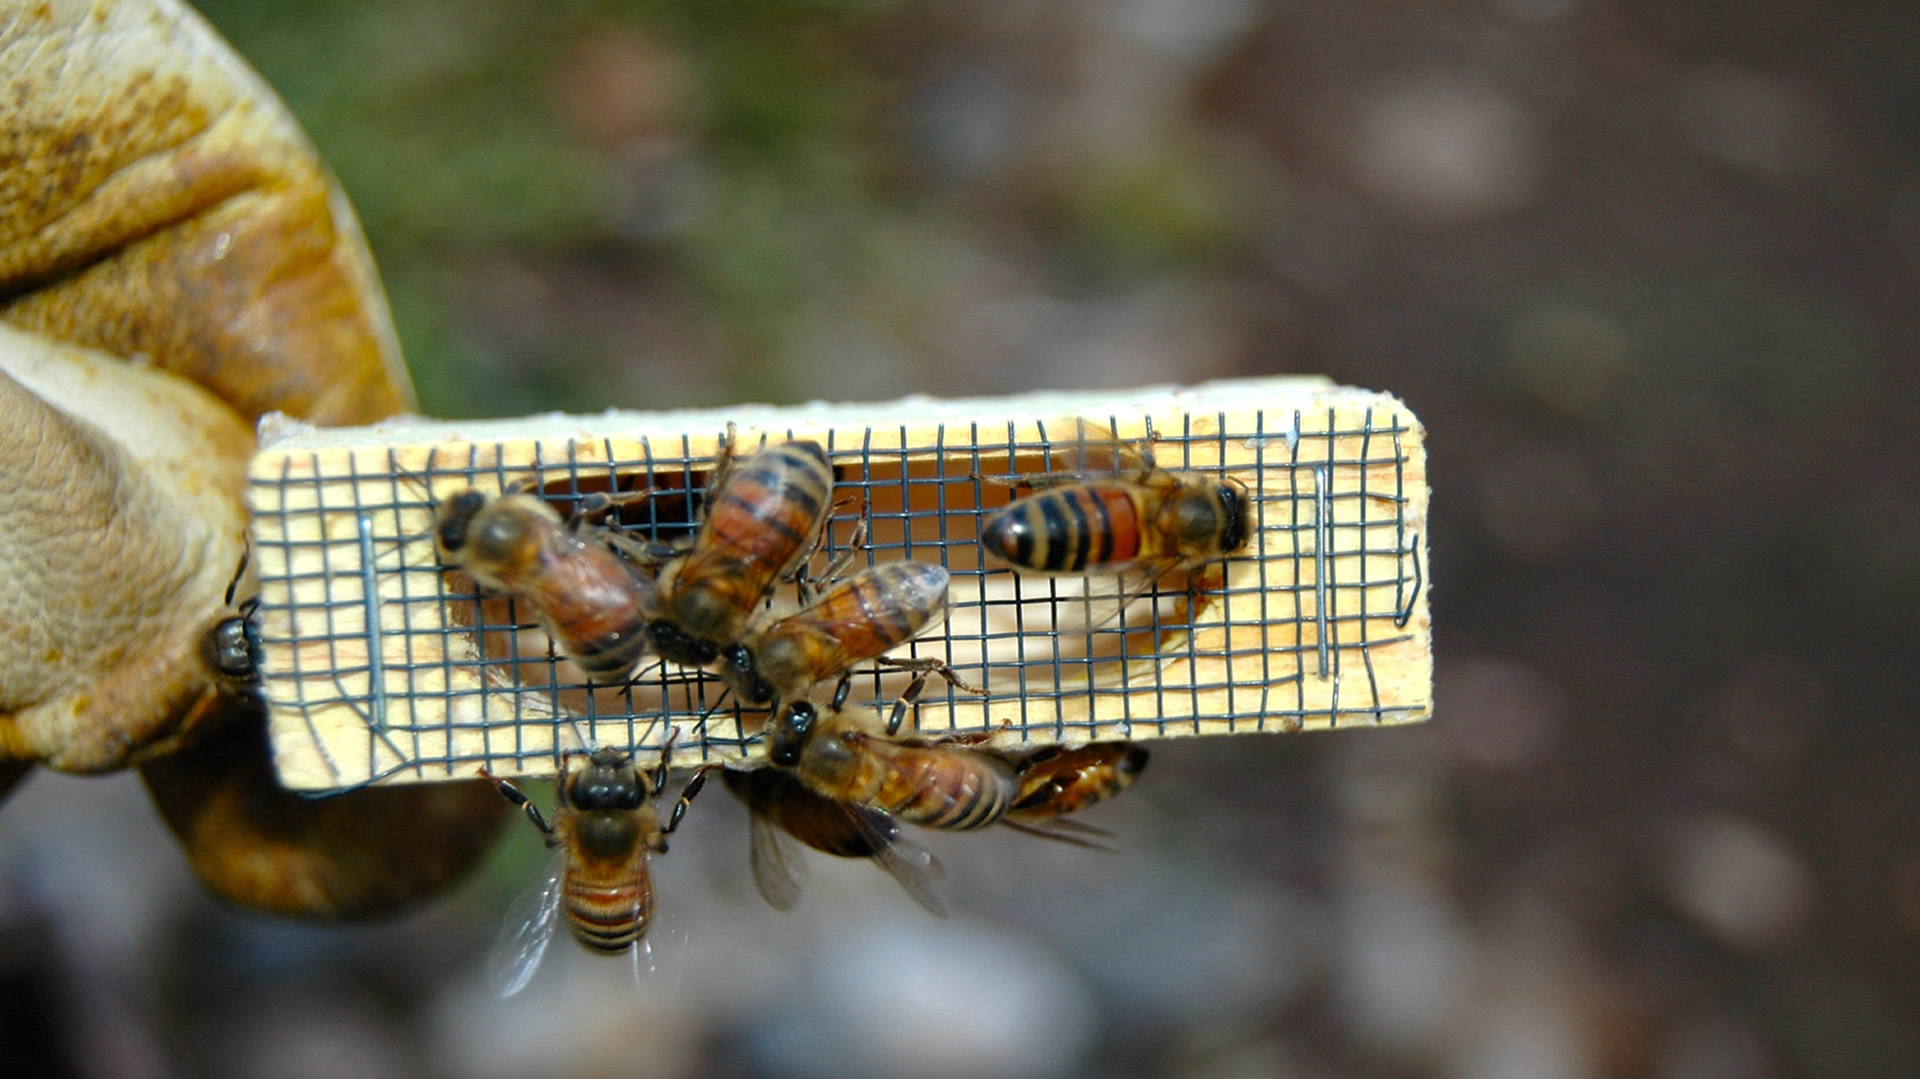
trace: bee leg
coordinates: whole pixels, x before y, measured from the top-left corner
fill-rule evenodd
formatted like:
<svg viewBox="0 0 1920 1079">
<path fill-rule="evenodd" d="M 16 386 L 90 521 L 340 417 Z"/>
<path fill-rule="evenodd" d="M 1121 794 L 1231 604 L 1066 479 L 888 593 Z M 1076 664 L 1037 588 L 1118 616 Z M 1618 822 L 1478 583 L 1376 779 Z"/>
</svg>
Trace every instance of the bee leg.
<svg viewBox="0 0 1920 1079">
<path fill-rule="evenodd" d="M 672 751 L 679 734 L 679 727 L 672 727 L 662 748 L 659 761 L 653 770 L 650 781 L 650 795 L 656 797 L 663 791 L 668 781 Z"/>
<path fill-rule="evenodd" d="M 831 703 L 831 711 L 837 712 L 841 711 L 852 688 L 852 675 L 850 671 L 842 674 L 836 686 Z"/>
<path fill-rule="evenodd" d="M 1039 764 L 1059 756 L 1064 750 L 1059 744 L 1050 744 L 1031 751 L 1012 762 L 1015 768 L 1016 774 L 1023 774 Z"/>
<path fill-rule="evenodd" d="M 1002 731 L 1012 727 L 1012 719 L 1004 719 L 994 730 L 949 733 L 940 736 L 933 740 L 940 745 L 976 746 L 989 741 Z M 1016 767 L 1016 775 L 1020 773 Z"/>
<path fill-rule="evenodd" d="M 908 711 L 918 699 L 926 684 L 930 671 L 923 668 L 910 683 L 906 689 L 894 703 L 887 722 L 886 732 L 889 737 L 895 736 L 901 728 Z"/>
<path fill-rule="evenodd" d="M 681 552 L 675 546 L 651 538 L 635 539 L 616 512 L 626 505 L 650 500 L 663 492 L 649 488 L 616 494 L 595 492 L 581 496 L 565 525 L 577 535 L 585 532 L 604 541 L 623 557 L 645 569 L 653 569 Z"/>
<path fill-rule="evenodd" d="M 1133 451 L 1141 458 L 1143 475 L 1152 472 L 1156 466 L 1152 447 L 1161 440 L 1153 424 L 1152 417 L 1148 415 L 1143 417 L 1144 429 L 1143 437 L 1133 441 Z"/>
<path fill-rule="evenodd" d="M 1113 853 L 1116 849 L 1107 844 L 1083 835 L 1069 834 L 1073 831 L 1086 831 L 1099 835 L 1111 835 L 1104 830 L 1076 821 L 1055 817 L 1043 818 L 1044 823 L 1005 816 L 1000 821 L 1006 826 L 1031 835 L 1089 849 Z"/>
<path fill-rule="evenodd" d="M 922 672 L 922 682 L 926 674 L 938 674 L 953 687 L 964 692 L 980 696 L 988 696 L 988 691 L 973 686 L 960 678 L 944 660 L 934 657 L 897 658 L 882 656 L 874 660 L 879 665 Z"/>
<path fill-rule="evenodd" d="M 492 782 L 504 797 L 511 803 L 521 808 L 533 824 L 546 836 L 551 838 L 553 834 L 552 828 L 526 794 L 510 781 L 500 778 L 483 768 L 479 773 L 485 778 Z"/>
<path fill-rule="evenodd" d="M 643 569 L 653 570 L 679 554 L 679 550 L 670 545 L 651 540 L 643 541 L 628 535 L 623 529 L 613 525 L 593 526 L 598 537 L 614 549 L 616 553 Z"/>
<path fill-rule="evenodd" d="M 802 603 L 811 603 L 815 595 L 814 583 L 832 578 L 842 571 L 851 562 L 854 552 L 865 545 L 867 533 L 865 528 L 868 509 L 864 508 L 847 550 L 830 562 L 824 574 L 816 579 L 810 572 L 811 562 L 831 533 L 831 509 L 828 519 L 820 523 L 804 553 L 795 562 L 792 569 L 781 579 L 796 585 Z M 837 501 L 832 504 L 835 511 L 843 502 Z M 768 595 L 768 606 L 772 606 L 772 596 Z"/>
<path fill-rule="evenodd" d="M 723 767 L 723 765 L 713 764 L 698 769 L 682 790 L 678 798 L 666 824 L 662 829 L 662 834 L 670 834 L 679 827 L 692 800 L 704 787 L 708 773 Z"/>
<path fill-rule="evenodd" d="M 1206 594 L 1209 590 L 1206 586 L 1204 573 L 1196 568 L 1188 570 L 1185 585 L 1187 612 L 1186 616 L 1189 621 L 1197 618 L 1206 601 Z"/>
<path fill-rule="evenodd" d="M 1070 471 L 1057 471 L 1042 473 L 1018 474 L 1002 476 L 972 472 L 969 477 L 982 483 L 1005 487 L 1035 490 L 1084 482 L 1086 478 L 1085 473 Z"/>
<path fill-rule="evenodd" d="M 870 518 L 871 508 L 870 499 L 863 498 L 861 514 L 845 549 L 829 563 L 820 579 L 830 580 L 841 575 L 852 562 L 856 554 L 867 546 L 870 535 Z"/>
<path fill-rule="evenodd" d="M 593 492 L 582 495 L 576 503 L 574 511 L 567 521 L 568 529 L 578 532 L 583 523 L 612 529 L 620 529 L 618 522 L 612 525 L 605 524 L 608 515 L 630 504 L 649 501 L 659 493 L 650 487 L 642 490 L 617 493 Z"/>
<path fill-rule="evenodd" d="M 1183 592 L 1186 603 L 1185 621 L 1193 621 L 1204 611 L 1214 593 L 1224 592 L 1227 581 L 1226 561 L 1222 558 L 1170 562 L 1159 568 L 1147 566 L 1149 577 L 1135 595 L 1141 594 L 1155 586 L 1169 573 L 1182 572 L 1185 576 Z"/>
<path fill-rule="evenodd" d="M 583 525 L 591 524 L 604 526 L 605 516 L 617 508 L 610 495 L 599 492 L 592 492 L 579 497 L 572 512 L 567 519 L 566 527 L 577 534 Z"/>
<path fill-rule="evenodd" d="M 706 490 L 710 493 L 719 486 L 726 473 L 731 469 L 735 453 L 734 447 L 738 437 L 736 424 L 730 420 L 718 445 L 713 468 L 709 477 Z"/>
<path fill-rule="evenodd" d="M 974 687 L 960 678 L 945 661 L 934 657 L 922 657 L 906 659 L 897 659 L 883 656 L 876 659 L 877 664 L 901 669 L 914 670 L 918 672 L 901 697 L 897 699 L 889 716 L 887 731 L 889 735 L 895 734 L 904 720 L 907 711 L 922 692 L 930 675 L 937 673 L 955 688 L 975 695 L 986 696 L 988 692 Z"/>
</svg>

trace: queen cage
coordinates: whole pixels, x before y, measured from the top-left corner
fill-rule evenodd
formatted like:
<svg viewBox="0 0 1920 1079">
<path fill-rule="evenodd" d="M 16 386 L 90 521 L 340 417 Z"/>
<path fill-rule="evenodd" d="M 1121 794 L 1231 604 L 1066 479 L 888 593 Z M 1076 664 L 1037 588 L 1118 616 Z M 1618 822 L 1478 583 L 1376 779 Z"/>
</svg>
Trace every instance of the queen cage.
<svg viewBox="0 0 1920 1079">
<path fill-rule="evenodd" d="M 1432 669 L 1425 581 L 1427 491 L 1422 427 L 1395 398 L 1306 378 L 1213 382 L 1191 389 L 646 414 L 625 412 L 470 423 L 416 421 L 331 431 L 269 421 L 252 472 L 262 684 L 282 780 L 293 789 L 329 791 L 376 783 L 551 772 L 557 747 L 615 745 L 636 754 L 656 753 L 676 727 L 675 763 L 688 766 L 752 754 L 766 712 L 730 699 L 715 675 L 650 659 L 621 684 L 590 683 L 512 597 L 486 594 L 444 564 L 432 541 L 436 506 L 458 491 L 531 490 L 567 518 L 616 496 L 606 525 L 667 546 L 691 538 L 729 423 L 741 453 L 782 438 L 814 439 L 827 448 L 836 474 L 833 511 L 813 571 L 850 553 L 848 569 L 904 558 L 944 565 L 951 577 L 947 618 L 891 655 L 942 658 L 979 696 L 932 679 L 907 720 L 922 733 L 989 732 L 1002 747 L 1418 722 L 1430 714 Z M 1159 467 L 1236 480 L 1247 490 L 1252 535 L 1234 555 L 1149 581 L 1145 573 L 1060 578 L 1024 575 L 983 558 L 978 537 L 984 521 L 1022 492 L 1005 481 L 1063 468 L 1084 421 L 1145 448 Z M 911 675 L 863 666 L 847 706 L 884 715 Z M 771 599 L 775 613 L 797 607 L 795 588 L 783 584 Z"/>
</svg>

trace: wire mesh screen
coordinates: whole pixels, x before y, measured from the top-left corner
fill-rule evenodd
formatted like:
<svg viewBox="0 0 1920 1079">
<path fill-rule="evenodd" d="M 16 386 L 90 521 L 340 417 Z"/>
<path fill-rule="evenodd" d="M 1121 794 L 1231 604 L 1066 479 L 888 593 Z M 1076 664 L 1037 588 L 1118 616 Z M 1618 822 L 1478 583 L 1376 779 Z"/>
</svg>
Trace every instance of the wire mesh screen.
<svg viewBox="0 0 1920 1079">
<path fill-rule="evenodd" d="M 834 504 L 813 572 L 844 561 L 843 573 L 903 558 L 939 564 L 951 574 L 947 618 L 890 655 L 943 659 L 962 685 L 933 678 L 909 714 L 920 733 L 991 732 L 999 745 L 1173 737 L 1421 721 L 1431 709 L 1431 661 L 1424 581 L 1427 498 L 1422 428 L 1394 398 L 1294 379 L 1219 383 L 1179 392 L 675 414 L 532 418 L 505 424 L 298 432 L 261 451 L 253 470 L 262 677 L 282 779 L 294 789 L 338 790 L 368 783 L 551 772 L 556 747 L 610 744 L 649 754 L 675 732 L 677 765 L 751 754 L 767 711 L 729 698 L 714 675 L 664 662 L 643 663 L 628 681 L 596 684 L 564 656 L 521 599 L 488 593 L 443 560 L 433 541 L 436 508 L 458 491 L 535 493 L 572 521 L 588 506 L 616 505 L 600 526 L 652 543 L 684 547 L 696 532 L 729 421 L 738 454 L 788 438 L 823 444 L 835 469 Z M 1025 491 L 1017 481 L 1083 467 L 1089 430 L 1183 480 L 1244 488 L 1252 532 L 1246 545 L 1219 559 L 1075 577 L 1027 575 L 982 557 L 982 523 Z M 882 714 L 904 690 L 909 673 L 866 664 L 855 670 L 847 707 Z M 754 617 L 788 614 L 802 601 L 783 584 Z"/>
</svg>

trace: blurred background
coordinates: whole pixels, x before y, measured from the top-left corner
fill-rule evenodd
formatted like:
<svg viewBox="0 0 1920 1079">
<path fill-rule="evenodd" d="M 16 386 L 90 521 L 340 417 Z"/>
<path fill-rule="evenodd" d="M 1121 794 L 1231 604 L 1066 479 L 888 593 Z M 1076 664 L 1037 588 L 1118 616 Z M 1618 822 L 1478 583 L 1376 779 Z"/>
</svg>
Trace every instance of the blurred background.
<svg viewBox="0 0 1920 1079">
<path fill-rule="evenodd" d="M 285 925 L 225 910 L 202 896 L 134 779 L 35 778 L 0 814 L 0 1045 L 45 1047 L 45 1073 L 97 1076 L 1397 1076 L 1741 1078 L 1920 1075 L 1920 742 L 1910 618 L 1920 597 L 1920 454 L 1913 417 L 1920 346 L 1920 6 L 1726 2 L 1117 0 L 1113 3 L 219 0 L 201 8 L 284 96 L 358 204 L 428 413 L 443 416 L 1103 387 L 1303 371 L 1400 394 L 1430 428 L 1438 714 L 1426 728 L 1164 744 L 1134 793 L 1092 814 L 1126 849 L 1104 857 L 1008 834 L 934 838 L 955 917 L 935 922 L 869 866 L 817 858 L 800 910 L 764 907 L 747 877 L 745 812 L 710 791 L 656 869 L 664 922 L 645 984 L 559 940 L 540 978 L 510 1004 L 489 1000 L 479 970 L 509 901 L 538 877 L 544 851 L 523 821 L 469 886 L 399 923 L 350 931 Z"/>
</svg>

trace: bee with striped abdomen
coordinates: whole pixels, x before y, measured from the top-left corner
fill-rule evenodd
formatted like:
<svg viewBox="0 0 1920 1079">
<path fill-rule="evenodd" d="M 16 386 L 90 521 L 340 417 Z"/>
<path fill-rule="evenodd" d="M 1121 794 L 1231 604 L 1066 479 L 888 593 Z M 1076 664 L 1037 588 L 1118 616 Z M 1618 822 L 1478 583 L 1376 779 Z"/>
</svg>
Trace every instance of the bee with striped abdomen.
<svg viewBox="0 0 1920 1079">
<path fill-rule="evenodd" d="M 723 783 L 748 807 L 750 814 L 750 863 L 756 887 L 769 904 L 780 911 L 790 909 L 797 900 L 805 878 L 805 862 L 785 839 L 786 834 L 813 848 L 838 857 L 868 857 L 889 873 L 916 902 L 935 914 L 944 916 L 947 910 L 930 883 L 944 873 L 937 859 L 923 846 L 903 834 L 898 823 L 887 813 L 869 806 L 832 799 L 815 792 L 791 771 L 766 767 L 750 770 L 722 769 Z"/>
<path fill-rule="evenodd" d="M 665 562 L 657 576 L 660 609 L 648 628 L 661 657 L 687 666 L 706 667 L 718 660 L 722 648 L 740 641 L 756 608 L 779 580 L 791 576 L 816 548 L 829 515 L 834 474 L 825 450 L 815 441 L 792 441 L 771 445 L 745 457 L 733 458 L 730 438 L 723 446 L 700 526 L 687 550 Z"/>
<path fill-rule="evenodd" d="M 550 939 L 559 913 L 563 912 L 575 937 L 591 952 L 613 956 L 642 943 L 652 917 L 654 898 L 648 856 L 667 851 L 667 837 L 680 825 L 689 804 L 704 784 L 706 771 L 697 772 L 684 789 L 664 825 L 652 802 L 666 787 L 673 736 L 669 737 L 650 778 L 621 750 L 605 746 L 587 755 L 569 750 L 561 756 L 553 817 L 549 822 L 516 785 L 483 772 L 510 802 L 520 806 L 556 852 L 555 865 L 542 886 L 515 908 L 490 964 L 491 977 L 503 997 L 517 993 L 532 977 Z M 578 756 L 586 756 L 586 764 L 576 771 L 570 765 Z"/>
<path fill-rule="evenodd" d="M 924 678 L 924 673 L 896 707 L 886 737 L 863 730 L 850 713 L 836 710 L 823 713 L 808 699 L 787 702 L 767 724 L 768 757 L 775 766 L 790 769 L 806 786 L 824 797 L 881 810 L 911 824 L 954 830 L 970 830 L 999 822 L 1020 790 L 1014 766 L 1001 755 L 971 748 L 972 736 L 942 741 L 892 738 L 891 734 Z"/>
<path fill-rule="evenodd" d="M 1078 437 L 1068 454 L 1073 464 L 1069 470 L 997 481 L 1034 490 L 995 512 L 984 525 L 979 538 L 988 555 L 1015 568 L 1037 574 L 1064 575 L 1143 570 L 1150 582 L 1175 569 L 1187 569 L 1233 554 L 1247 543 L 1253 524 L 1247 489 L 1237 480 L 1158 468 L 1145 446 L 1123 443 L 1103 428 L 1079 420 Z"/>
<path fill-rule="evenodd" d="M 818 682 L 840 677 L 831 708 L 839 710 L 851 686 L 850 671 L 857 664 L 871 659 L 892 667 L 940 674 L 955 686 L 972 691 L 937 658 L 887 659 L 883 653 L 909 641 L 945 616 L 950 575 L 942 566 L 908 561 L 881 564 L 849 576 L 799 612 L 750 630 L 743 639 L 722 649 L 721 675 L 733 691 L 749 704 L 775 703 L 800 698 Z"/>
<path fill-rule="evenodd" d="M 1046 746 L 1014 758 L 1020 789 L 1008 808 L 1010 818 L 1049 818 L 1075 812 L 1108 799 L 1128 789 L 1144 769 L 1150 756 L 1144 747 L 1125 741 L 1108 741 L 1072 748 L 1056 745 Z"/>
<path fill-rule="evenodd" d="M 523 492 L 491 498 L 469 489 L 442 502 L 435 523 L 435 540 L 444 558 L 470 576 L 484 589 L 524 599 L 561 652 L 592 678 L 619 682 L 629 676 L 649 649 L 648 624 L 658 609 L 653 582 L 603 544 L 584 541 L 544 500 Z"/>
</svg>

